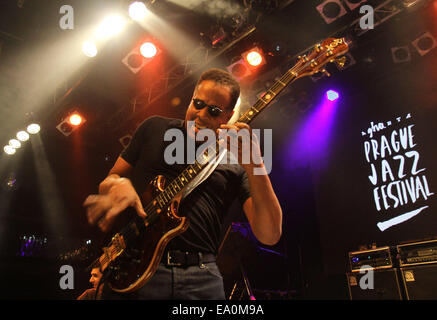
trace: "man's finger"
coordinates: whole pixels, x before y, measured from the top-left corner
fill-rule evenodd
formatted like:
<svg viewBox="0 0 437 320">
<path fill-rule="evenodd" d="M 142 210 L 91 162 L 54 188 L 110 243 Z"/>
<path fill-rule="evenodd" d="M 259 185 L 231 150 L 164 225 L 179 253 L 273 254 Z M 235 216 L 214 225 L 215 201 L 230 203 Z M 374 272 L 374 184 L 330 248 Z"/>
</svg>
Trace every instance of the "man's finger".
<svg viewBox="0 0 437 320">
<path fill-rule="evenodd" d="M 97 197 L 99 196 L 95 195 L 91 195 L 89 196 L 85 199 L 85 200 L 83 204 L 84 207 L 89 206 L 93 204 L 97 201 Z"/>
<path fill-rule="evenodd" d="M 142 205 L 141 201 L 137 200 L 134 205 L 134 207 L 136 211 L 140 217 L 145 218 L 147 217 L 147 215 Z"/>
<path fill-rule="evenodd" d="M 92 225 L 93 225 L 100 219 L 103 214 L 104 213 L 102 209 L 95 205 L 94 205 L 87 207 L 87 214 L 88 222 Z"/>
</svg>

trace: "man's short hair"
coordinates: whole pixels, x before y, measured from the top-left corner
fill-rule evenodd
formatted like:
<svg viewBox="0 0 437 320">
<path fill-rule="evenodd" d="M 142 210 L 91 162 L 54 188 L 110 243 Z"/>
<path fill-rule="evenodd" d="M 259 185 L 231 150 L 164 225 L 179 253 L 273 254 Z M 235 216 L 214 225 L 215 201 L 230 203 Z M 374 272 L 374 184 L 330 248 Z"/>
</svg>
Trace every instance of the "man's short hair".
<svg viewBox="0 0 437 320">
<path fill-rule="evenodd" d="M 228 87 L 231 89 L 231 101 L 230 105 L 233 109 L 237 102 L 240 95 L 240 86 L 236 79 L 228 72 L 224 70 L 217 68 L 214 68 L 207 70 L 201 74 L 197 83 L 196 88 L 202 81 L 209 80 L 213 81 L 220 85 Z"/>
</svg>

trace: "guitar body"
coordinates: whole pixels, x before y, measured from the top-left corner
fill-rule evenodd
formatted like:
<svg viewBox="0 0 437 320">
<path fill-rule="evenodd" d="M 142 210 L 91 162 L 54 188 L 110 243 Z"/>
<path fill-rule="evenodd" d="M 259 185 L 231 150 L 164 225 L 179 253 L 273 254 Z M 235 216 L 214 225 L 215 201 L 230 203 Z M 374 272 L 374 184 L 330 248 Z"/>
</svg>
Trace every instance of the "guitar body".
<svg viewBox="0 0 437 320">
<path fill-rule="evenodd" d="M 186 230 L 189 225 L 187 217 L 177 217 L 177 211 L 180 200 L 180 196 L 174 198 L 169 206 L 158 213 L 152 223 L 148 223 L 143 219 L 138 216 L 133 208 L 129 208 L 127 215 L 133 216 L 132 220 L 121 232 L 117 233 L 109 247 L 103 249 L 105 253 L 101 258 L 107 256 L 107 252 L 112 253 L 112 260 L 107 267 L 107 281 L 113 291 L 125 293 L 132 292 L 138 289 L 146 283 L 154 274 L 163 255 L 165 248 L 169 241 Z M 152 201 L 164 188 L 165 180 L 163 176 L 156 176 L 149 184 L 142 196 L 142 202 L 146 204 Z"/>
</svg>

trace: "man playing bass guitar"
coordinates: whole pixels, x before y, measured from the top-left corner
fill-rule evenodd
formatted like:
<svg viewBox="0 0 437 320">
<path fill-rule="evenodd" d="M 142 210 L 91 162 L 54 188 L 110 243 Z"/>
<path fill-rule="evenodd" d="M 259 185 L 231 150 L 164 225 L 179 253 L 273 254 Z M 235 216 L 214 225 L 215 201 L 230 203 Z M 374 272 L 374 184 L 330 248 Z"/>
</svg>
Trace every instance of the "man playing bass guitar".
<svg viewBox="0 0 437 320">
<path fill-rule="evenodd" d="M 240 142 L 238 153 L 239 164 L 220 163 L 206 180 L 201 183 L 181 201 L 177 214 L 188 217 L 190 222 L 188 229 L 171 240 L 168 244 L 156 271 L 149 281 L 139 289 L 130 293 L 116 293 L 105 289 L 103 299 L 117 298 L 142 299 L 225 299 L 223 281 L 215 261 L 220 242 L 225 215 L 234 200 L 238 199 L 257 239 L 267 245 L 274 245 L 279 241 L 282 231 L 282 211 L 263 163 L 258 140 L 253 134 L 250 147 L 255 148 L 255 152 Z M 199 78 L 185 116 L 185 120 L 173 119 L 155 116 L 147 119 L 138 127 L 130 143 L 118 158 L 107 176 L 99 185 L 99 194 L 88 196 L 84 203 L 89 223 L 98 226 L 104 233 L 110 230 L 116 218 L 128 207 L 133 207 L 140 217 L 147 216 L 139 195 L 145 190 L 147 182 L 158 174 L 164 175 L 169 181 L 177 176 L 186 166 L 181 164 L 168 164 L 164 157 L 165 149 L 170 143 L 164 139 L 165 132 L 171 129 L 179 129 L 186 135 L 198 134 L 202 129 L 209 129 L 218 133 L 219 129 L 250 130 L 249 125 L 239 121 L 228 125 L 240 93 L 240 87 L 237 81 L 226 71 L 219 69 L 211 69 L 204 72 Z M 249 162 L 240 161 L 245 152 L 252 154 Z M 254 174 L 254 168 L 264 170 L 264 174 Z M 194 130 L 188 130 L 188 122 L 194 122 Z"/>
</svg>

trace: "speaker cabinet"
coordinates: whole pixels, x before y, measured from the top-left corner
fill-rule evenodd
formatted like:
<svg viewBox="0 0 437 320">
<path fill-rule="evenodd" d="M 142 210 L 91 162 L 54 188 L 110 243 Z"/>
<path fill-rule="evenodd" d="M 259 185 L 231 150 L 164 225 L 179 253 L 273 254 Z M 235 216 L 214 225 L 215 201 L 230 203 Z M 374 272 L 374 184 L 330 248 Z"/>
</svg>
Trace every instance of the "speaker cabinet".
<svg viewBox="0 0 437 320">
<path fill-rule="evenodd" d="M 395 268 L 389 268 L 391 269 L 377 270 L 368 270 L 363 273 L 357 272 L 346 273 L 349 292 L 350 300 L 403 300 L 403 295 L 399 280 L 399 270 Z"/>
<path fill-rule="evenodd" d="M 404 285 L 406 297 L 409 300 L 426 300 L 430 299 L 434 300 L 437 299 L 437 264 L 433 264 L 431 265 L 422 265 L 406 267 L 401 268 L 402 280 Z"/>
</svg>

